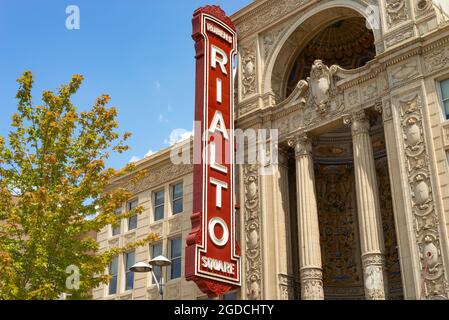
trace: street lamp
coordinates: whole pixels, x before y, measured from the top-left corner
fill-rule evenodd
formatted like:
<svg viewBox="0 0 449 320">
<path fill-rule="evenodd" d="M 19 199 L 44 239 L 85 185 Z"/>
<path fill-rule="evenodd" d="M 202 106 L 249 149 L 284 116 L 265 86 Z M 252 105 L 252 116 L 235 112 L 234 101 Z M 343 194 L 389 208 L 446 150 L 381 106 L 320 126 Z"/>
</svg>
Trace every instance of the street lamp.
<svg viewBox="0 0 449 320">
<path fill-rule="evenodd" d="M 171 265 L 171 261 L 169 260 L 165 257 L 161 255 L 156 257 L 149 261 L 149 263 L 143 262 L 139 262 L 133 265 L 129 270 L 133 272 L 144 273 L 152 272 L 151 273 L 153 278 L 157 286 L 160 296 L 161 294 L 161 298 L 163 301 L 163 286 L 162 267 L 165 267 Z M 161 273 L 160 281 L 157 279 L 153 271 L 153 266 L 157 266 L 160 267 Z"/>
</svg>

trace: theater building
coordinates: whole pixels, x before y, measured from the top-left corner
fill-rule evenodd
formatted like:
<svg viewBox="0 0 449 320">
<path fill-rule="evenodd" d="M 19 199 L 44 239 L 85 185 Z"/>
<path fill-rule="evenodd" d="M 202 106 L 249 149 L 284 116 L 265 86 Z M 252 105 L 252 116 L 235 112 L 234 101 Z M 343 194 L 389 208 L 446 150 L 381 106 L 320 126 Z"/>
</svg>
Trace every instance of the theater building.
<svg viewBox="0 0 449 320">
<path fill-rule="evenodd" d="M 237 197 L 240 207 L 237 223 L 242 265 L 242 287 L 233 296 L 243 299 L 448 299 L 449 252 L 448 244 L 449 194 L 448 150 L 449 146 L 449 4 L 444 1 L 416 0 L 276 0 L 256 0 L 231 16 L 238 33 L 238 66 L 235 90 L 235 127 L 242 129 L 278 129 L 278 161 L 263 164 L 272 174 L 262 174 L 261 165 L 250 164 L 238 165 Z M 152 251 L 163 252 L 177 269 L 177 257 L 183 265 L 183 250 L 179 250 L 191 228 L 192 200 L 192 166 L 171 164 L 167 149 L 139 162 L 139 166 L 153 168 L 152 177 L 132 191 L 145 210 L 138 218 L 136 228 L 129 232 L 124 221 L 119 235 L 112 236 L 112 228 L 98 234 L 98 242 L 105 247 L 143 237 L 150 231 L 161 233 L 163 239 L 161 247 L 136 249 L 133 262 L 150 258 Z M 148 275 L 136 274 L 131 289 L 126 291 L 126 265 L 131 256 L 119 257 L 114 272 L 117 293 L 108 294 L 108 285 L 94 291 L 94 298 L 157 299 L 158 295 Z M 195 299 L 203 295 L 193 282 L 184 281 L 182 265 L 179 271 L 166 269 L 166 299 Z M 178 212 L 179 208 L 178 191 L 182 190 L 182 210 Z M 155 221 L 155 212 L 159 212 L 159 220 Z"/>
</svg>

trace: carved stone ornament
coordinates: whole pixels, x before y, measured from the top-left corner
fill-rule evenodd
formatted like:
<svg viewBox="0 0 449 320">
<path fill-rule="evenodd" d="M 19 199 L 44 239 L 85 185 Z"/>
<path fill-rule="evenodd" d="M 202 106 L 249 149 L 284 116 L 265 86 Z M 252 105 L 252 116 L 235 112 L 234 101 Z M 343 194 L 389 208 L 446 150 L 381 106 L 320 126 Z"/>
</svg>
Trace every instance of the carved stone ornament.
<svg viewBox="0 0 449 320">
<path fill-rule="evenodd" d="M 245 269 L 246 273 L 246 294 L 248 299 L 256 300 L 261 298 L 261 290 L 262 284 L 261 279 L 262 269 L 262 265 L 260 231 L 260 214 L 259 191 L 259 169 L 258 165 L 252 164 L 243 166 L 245 198 L 244 201 L 245 208 L 244 221 L 245 225 L 246 251 Z"/>
<path fill-rule="evenodd" d="M 311 69 L 310 77 L 307 79 L 310 87 L 311 94 L 313 98 L 316 110 L 320 114 L 326 113 L 330 103 L 331 95 L 331 90 L 333 89 L 332 74 L 331 70 L 320 60 L 316 60 L 313 65 Z"/>
<path fill-rule="evenodd" d="M 302 133 L 296 136 L 292 137 L 290 137 L 287 142 L 289 146 L 295 150 L 295 157 L 311 156 L 312 154 L 312 141 L 308 135 L 304 133 Z"/>
<path fill-rule="evenodd" d="M 388 15 L 388 19 L 387 20 L 390 27 L 407 20 L 409 15 L 408 14 L 408 9 L 405 0 L 386 0 L 386 10 Z"/>
<path fill-rule="evenodd" d="M 254 49 L 253 50 L 253 44 L 248 47 L 243 48 L 242 51 L 242 97 L 243 99 L 252 94 L 256 93 L 256 53 Z"/>
<path fill-rule="evenodd" d="M 351 114 L 343 116 L 343 122 L 346 126 L 350 126 L 352 131 L 352 135 L 355 136 L 361 134 L 368 134 L 370 129 L 370 123 L 368 118 L 363 110 L 359 110 Z"/>
<path fill-rule="evenodd" d="M 301 276 L 301 283 L 302 297 L 309 300 L 324 300 L 324 295 L 322 277 L 322 272 L 320 269 L 310 268 L 300 270 Z"/>
<path fill-rule="evenodd" d="M 448 299 L 448 289 L 445 271 L 441 255 L 440 232 L 440 224 L 433 195 L 431 179 L 430 178 L 431 172 L 423 128 L 422 101 L 420 95 L 416 95 L 400 100 L 399 103 L 404 148 L 406 157 L 406 169 L 408 174 L 410 191 L 412 201 L 411 205 L 414 218 L 415 234 L 418 247 L 422 274 L 423 286 L 421 289 L 421 299 Z"/>
</svg>

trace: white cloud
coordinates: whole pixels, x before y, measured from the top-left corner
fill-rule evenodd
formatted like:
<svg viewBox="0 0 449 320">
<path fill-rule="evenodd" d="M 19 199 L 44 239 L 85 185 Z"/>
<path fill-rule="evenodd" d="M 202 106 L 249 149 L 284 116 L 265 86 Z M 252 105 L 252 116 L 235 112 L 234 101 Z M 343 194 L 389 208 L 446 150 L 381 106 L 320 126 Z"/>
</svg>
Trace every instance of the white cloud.
<svg viewBox="0 0 449 320">
<path fill-rule="evenodd" d="M 150 149 L 145 155 L 144 157 L 148 157 L 154 154 L 156 152 Z"/>
<path fill-rule="evenodd" d="M 131 163 L 139 161 L 141 159 L 137 156 L 133 155 L 129 161 L 129 163 Z"/>
<path fill-rule="evenodd" d="M 170 105 L 167 106 L 167 111 L 171 112 L 173 109 L 174 108 Z"/>
<path fill-rule="evenodd" d="M 164 114 L 159 114 L 159 122 L 163 123 L 164 121 L 164 123 L 168 122 L 168 118 L 163 115 Z"/>
<path fill-rule="evenodd" d="M 162 89 L 161 88 L 161 83 L 159 81 L 155 81 L 154 84 L 155 88 L 158 90 Z"/>
<path fill-rule="evenodd" d="M 193 135 L 193 129 L 192 131 L 188 131 L 184 129 L 180 128 L 179 128 L 172 130 L 172 131 L 167 139 L 164 140 L 166 144 L 173 145 L 179 142 L 187 139 L 191 136 Z"/>
</svg>

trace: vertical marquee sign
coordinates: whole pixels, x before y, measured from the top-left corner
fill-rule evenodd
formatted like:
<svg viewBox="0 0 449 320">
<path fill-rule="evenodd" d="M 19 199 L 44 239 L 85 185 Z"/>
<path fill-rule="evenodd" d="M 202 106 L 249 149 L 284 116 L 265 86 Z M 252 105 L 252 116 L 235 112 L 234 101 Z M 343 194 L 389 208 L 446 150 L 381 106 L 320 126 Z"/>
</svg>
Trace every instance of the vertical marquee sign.
<svg viewBox="0 0 449 320">
<path fill-rule="evenodd" d="M 192 20 L 196 54 L 196 81 L 195 120 L 196 126 L 201 123 L 201 132 L 197 127 L 194 134 L 194 158 L 199 156 L 200 161 L 194 161 L 192 230 L 187 238 L 185 269 L 186 279 L 194 281 L 202 291 L 211 296 L 223 294 L 241 285 L 240 250 L 236 242 L 234 184 L 234 119 L 233 96 L 233 63 L 236 52 L 236 32 L 233 23 L 218 6 L 206 6 L 195 11 Z"/>
</svg>

